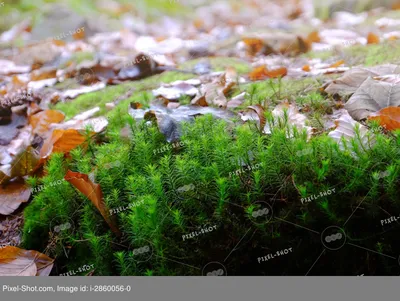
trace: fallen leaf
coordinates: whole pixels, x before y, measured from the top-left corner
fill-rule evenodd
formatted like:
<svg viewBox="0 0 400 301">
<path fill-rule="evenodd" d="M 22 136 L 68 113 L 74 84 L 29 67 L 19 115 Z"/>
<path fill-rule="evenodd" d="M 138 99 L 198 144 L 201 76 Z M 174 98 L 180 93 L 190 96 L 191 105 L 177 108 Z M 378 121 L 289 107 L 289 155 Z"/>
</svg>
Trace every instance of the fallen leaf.
<svg viewBox="0 0 400 301">
<path fill-rule="evenodd" d="M 0 249 L 0 276 L 47 276 L 50 274 L 54 264 L 54 260 L 46 255 L 36 251 L 30 250 L 26 250 L 22 249 L 12 246 L 7 246 Z"/>
<path fill-rule="evenodd" d="M 11 215 L 14 211 L 18 209 L 21 204 L 27 202 L 29 199 L 31 194 L 31 190 L 28 185 L 23 182 L 19 181 L 17 182 L 13 182 L 6 185 L 4 187 L 0 186 L 0 214 L 5 215 Z"/>
<path fill-rule="evenodd" d="M 368 77 L 372 77 L 381 76 L 389 74 L 400 74 L 400 69 L 397 65 L 391 64 L 367 68 L 354 68 L 347 71 L 339 78 L 331 82 L 325 90 L 327 93 L 332 94 L 348 95 L 353 94 Z"/>
<path fill-rule="evenodd" d="M 345 63 L 344 60 L 340 60 L 335 63 L 331 64 L 328 68 L 336 68 L 344 64 Z"/>
<path fill-rule="evenodd" d="M 61 93 L 61 96 L 64 100 L 69 98 L 71 99 L 75 98 L 79 95 L 91 92 L 100 90 L 106 87 L 105 83 L 101 82 L 88 86 L 83 86 L 79 88 L 75 89 L 68 90 Z"/>
<path fill-rule="evenodd" d="M 109 212 L 110 212 L 105 203 L 100 185 L 94 183 L 89 179 L 88 175 L 77 172 L 75 172 L 68 170 L 64 178 L 67 181 L 88 198 L 95 206 L 99 211 L 113 232 L 118 235 L 122 235 L 118 227 L 115 222 L 111 217 Z"/>
<path fill-rule="evenodd" d="M 53 79 L 57 77 L 56 72 L 57 74 L 57 69 L 51 68 L 42 68 L 44 69 L 34 70 L 31 74 L 31 81 L 38 81 L 50 79 Z"/>
<path fill-rule="evenodd" d="M 387 82 L 375 80 L 369 77 L 362 84 L 352 96 L 345 105 L 345 109 L 349 112 L 350 116 L 356 120 L 360 120 L 368 117 L 372 113 L 374 113 L 382 109 L 390 106 L 395 107 L 400 106 L 400 84 L 395 84 Z"/>
<path fill-rule="evenodd" d="M 152 106 L 147 110 L 129 108 L 129 114 L 137 121 L 148 120 L 155 121 L 160 131 L 165 137 L 167 142 L 173 142 L 179 139 L 181 132 L 181 122 L 192 122 L 196 116 L 208 114 L 214 115 L 212 117 L 223 119 L 229 122 L 235 117 L 234 113 L 228 110 L 219 108 L 182 105 L 175 109 L 171 110 L 166 107 Z"/>
<path fill-rule="evenodd" d="M 194 96 L 198 93 L 198 89 L 191 85 L 186 83 L 180 83 L 173 85 L 173 84 L 161 86 L 161 87 L 155 90 L 153 90 L 153 95 L 157 97 L 157 96 L 161 96 L 169 100 L 177 100 L 181 97 L 186 95 L 189 96 Z"/>
<path fill-rule="evenodd" d="M 373 33 L 369 33 L 367 37 L 367 44 L 378 44 L 380 43 L 380 39 L 377 35 Z"/>
<path fill-rule="evenodd" d="M 283 102 L 275 107 L 276 108 L 272 111 L 272 115 L 274 118 L 273 125 L 267 122 L 264 128 L 264 133 L 269 134 L 271 133 L 271 125 L 273 126 L 278 124 L 278 119 L 282 120 L 284 118 L 286 110 L 288 119 L 288 124 L 293 126 L 301 130 L 305 129 L 310 138 L 312 132 L 312 128 L 306 124 L 307 117 L 303 114 L 299 113 L 296 106 L 287 102 Z"/>
<path fill-rule="evenodd" d="M 371 114 L 368 118 L 370 120 L 374 120 L 378 121 L 380 125 L 390 131 L 400 129 L 400 107 L 387 107 L 375 113 Z"/>
<path fill-rule="evenodd" d="M 320 43 L 321 41 L 321 39 L 319 35 L 318 31 L 314 31 L 312 32 L 307 36 L 307 40 L 311 43 Z"/>
<path fill-rule="evenodd" d="M 49 137 L 45 141 L 40 152 L 41 159 L 46 159 L 53 153 L 58 152 L 67 153 L 76 147 L 84 143 L 86 139 L 78 130 L 74 129 L 66 129 L 68 130 L 60 129 L 55 129 Z"/>
<path fill-rule="evenodd" d="M 304 65 L 302 68 L 302 70 L 306 72 L 310 72 L 311 70 L 310 66 L 308 65 Z"/>
<path fill-rule="evenodd" d="M 264 108 L 260 105 L 258 104 L 256 105 L 248 106 L 247 109 L 248 109 L 247 112 L 242 113 L 241 115 L 241 119 L 245 121 L 248 120 L 257 120 L 259 124 L 259 129 L 261 129 L 261 130 L 265 127 L 266 121 Z M 250 110 L 255 113 L 256 113 L 256 116 L 253 116 L 253 114 L 248 114 L 248 111 Z"/>
<path fill-rule="evenodd" d="M 365 149 L 369 148 L 375 141 L 369 135 L 368 129 L 364 126 L 352 119 L 350 115 L 346 112 L 341 115 L 339 119 L 335 120 L 336 129 L 328 134 L 328 136 L 334 139 L 339 144 L 341 149 L 345 149 L 343 139 L 348 142 L 352 139 L 355 139 L 357 144 L 358 145 Z M 356 126 L 359 130 L 359 135 L 356 135 Z"/>
<path fill-rule="evenodd" d="M 270 70 L 266 69 L 268 68 L 264 65 L 257 67 L 252 71 L 250 72 L 249 77 L 252 81 L 261 80 L 267 78 L 274 78 L 283 77 L 288 74 L 287 73 L 287 68 L 283 67 L 276 69 Z"/>
<path fill-rule="evenodd" d="M 23 127 L 26 123 L 27 120 L 25 116 L 13 113 L 11 116 L 11 123 L 10 123 L 6 125 L 0 125 L 0 145 L 7 145 L 18 135 L 19 131 L 19 129 Z"/>
<path fill-rule="evenodd" d="M 41 136 L 46 135 L 49 130 L 49 126 L 53 123 L 59 123 L 63 121 L 65 117 L 65 116 L 62 112 L 55 110 L 45 110 L 30 116 L 29 117 L 29 123 L 32 127 L 32 132 L 33 134 L 37 134 Z"/>
<path fill-rule="evenodd" d="M 253 56 L 259 53 L 263 50 L 264 46 L 264 42 L 260 39 L 256 38 L 243 38 L 243 41 L 247 47 L 247 53 L 252 56 Z"/>
</svg>

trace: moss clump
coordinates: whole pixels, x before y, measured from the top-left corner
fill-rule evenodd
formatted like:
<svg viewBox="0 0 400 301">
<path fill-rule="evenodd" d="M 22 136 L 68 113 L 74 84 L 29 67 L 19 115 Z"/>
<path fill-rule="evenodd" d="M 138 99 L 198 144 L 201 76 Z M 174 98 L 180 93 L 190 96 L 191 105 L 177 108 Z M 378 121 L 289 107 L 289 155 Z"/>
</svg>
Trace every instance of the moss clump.
<svg viewBox="0 0 400 301">
<path fill-rule="evenodd" d="M 53 156 L 48 165 L 48 174 L 42 181 L 53 181 L 62 177 L 66 169 L 87 173 L 96 168 L 94 180 L 101 185 L 107 206 L 111 209 L 122 208 L 114 212 L 123 235 L 119 238 L 113 235 L 100 215 L 87 199 L 66 183 L 43 190 L 37 193 L 25 212 L 24 244 L 27 249 L 45 250 L 50 240 L 55 244 L 51 255 L 57 258 L 57 274 L 87 264 L 94 264 L 96 275 L 200 275 L 207 263 L 217 261 L 223 263 L 230 275 L 305 275 L 323 248 L 321 244 L 321 232 L 331 225 L 342 227 L 346 234 L 348 243 L 397 257 L 400 246 L 395 231 L 383 232 L 380 220 L 387 218 L 387 212 L 394 214 L 400 210 L 398 195 L 400 167 L 400 132 L 390 137 L 375 132 L 376 143 L 371 149 L 363 150 L 354 141 L 341 150 L 333 140 L 324 135 L 308 140 L 306 133 L 296 131 L 283 119 L 270 135 L 261 135 L 247 124 L 233 127 L 210 116 L 198 117 L 193 124 L 184 125 L 180 144 L 167 146 L 155 125 L 136 123 L 128 117 L 116 115 L 109 120 L 108 143 L 89 146 L 89 151 L 75 149 L 70 160 L 59 155 Z M 394 275 L 398 273 L 398 264 L 396 260 L 346 244 L 340 251 L 328 252 L 313 268 L 312 275 L 355 275 L 359 273 Z M 256 224 L 252 216 L 267 205 L 274 210 L 271 219 Z M 72 220 L 73 227 L 58 233 L 48 229 L 52 220 L 57 218 L 57 223 L 66 223 L 65 216 Z M 259 257 L 292 247 L 291 253 L 267 262 L 260 262 Z M 127 141 L 115 134 L 127 121 L 131 128 L 131 138 Z M 322 195 L 309 203 L 300 200 L 311 195 Z M 215 226 L 214 230 L 198 234 L 203 228 Z M 388 172 L 386 177 L 376 177 L 383 172 Z M 322 194 L 328 190 L 335 191 L 331 194 Z"/>
</svg>

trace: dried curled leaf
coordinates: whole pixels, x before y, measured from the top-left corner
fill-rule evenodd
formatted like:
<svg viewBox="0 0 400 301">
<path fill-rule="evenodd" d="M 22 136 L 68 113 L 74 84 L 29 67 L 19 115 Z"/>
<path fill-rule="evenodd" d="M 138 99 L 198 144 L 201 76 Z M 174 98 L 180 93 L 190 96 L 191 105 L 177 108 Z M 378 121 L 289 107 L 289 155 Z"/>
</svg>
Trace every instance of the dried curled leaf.
<svg viewBox="0 0 400 301">
<path fill-rule="evenodd" d="M 368 118 L 370 120 L 374 120 L 378 121 L 380 125 L 388 130 L 392 131 L 395 130 L 400 129 L 400 107 L 387 107 L 375 113 L 371 114 Z"/>
<path fill-rule="evenodd" d="M 115 234 L 120 235 L 121 233 L 118 227 L 115 222 L 111 217 L 109 212 L 110 212 L 105 203 L 100 185 L 94 183 L 90 180 L 88 175 L 77 172 L 74 172 L 69 169 L 64 178 L 67 181 L 88 198 L 95 206 L 99 211 L 111 229 Z"/>
<path fill-rule="evenodd" d="M 32 250 L 26 250 L 22 249 L 12 246 L 7 246 L 0 249 L 0 276 L 48 276 L 52 269 L 54 264 L 54 260 L 46 255 L 36 251 Z"/>
</svg>

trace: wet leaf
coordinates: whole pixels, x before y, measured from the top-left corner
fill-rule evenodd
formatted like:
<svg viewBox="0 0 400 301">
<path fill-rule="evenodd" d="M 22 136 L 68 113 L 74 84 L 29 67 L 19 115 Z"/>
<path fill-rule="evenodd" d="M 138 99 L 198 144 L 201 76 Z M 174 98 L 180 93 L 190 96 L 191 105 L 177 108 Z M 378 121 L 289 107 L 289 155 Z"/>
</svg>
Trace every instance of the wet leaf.
<svg viewBox="0 0 400 301">
<path fill-rule="evenodd" d="M 120 231 L 114 220 L 110 217 L 110 212 L 105 203 L 100 185 L 94 183 L 89 179 L 88 175 L 77 172 L 74 172 L 69 169 L 64 178 L 72 185 L 84 195 L 93 203 L 105 220 L 115 234 L 120 235 Z"/>
</svg>

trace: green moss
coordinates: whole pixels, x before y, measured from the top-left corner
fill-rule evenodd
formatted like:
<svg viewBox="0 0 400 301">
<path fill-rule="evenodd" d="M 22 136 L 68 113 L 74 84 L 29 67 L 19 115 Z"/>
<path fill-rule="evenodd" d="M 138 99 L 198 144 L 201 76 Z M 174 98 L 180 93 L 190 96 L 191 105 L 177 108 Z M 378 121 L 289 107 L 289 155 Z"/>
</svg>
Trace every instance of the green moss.
<svg viewBox="0 0 400 301">
<path fill-rule="evenodd" d="M 71 153 L 72 159 L 56 156 L 51 159 L 44 182 L 60 178 L 67 168 L 86 173 L 95 169 L 95 181 L 100 184 L 108 207 L 112 209 L 121 207 L 126 208 L 115 215 L 123 237 L 113 235 L 102 217 L 86 198 L 67 183 L 38 192 L 25 211 L 24 244 L 27 248 L 43 249 L 53 233 L 48 224 L 53 218 L 62 219 L 65 214 L 73 220 L 74 228 L 69 232 L 57 233 L 53 253 L 62 272 L 91 262 L 96 266 L 96 275 L 199 275 L 206 262 L 223 260 L 250 228 L 258 231 L 251 239 L 251 244 L 245 244 L 230 255 L 226 265 L 230 275 L 262 275 L 301 274 L 308 270 L 315 260 L 310 254 L 321 247 L 321 237 L 281 221 L 282 219 L 319 232 L 332 225 L 343 225 L 350 215 L 352 220 L 343 227 L 351 239 L 361 239 L 364 248 L 375 249 L 375 243 L 392 244 L 393 249 L 400 247 L 394 230 L 370 240 L 362 239 L 376 235 L 376 224 L 387 215 L 377 207 L 382 206 L 389 212 L 400 210 L 400 205 L 395 188 L 399 186 L 400 161 L 396 155 L 400 150 L 400 137 L 376 134 L 376 144 L 365 152 L 357 151 L 358 157 L 351 155 L 350 146 L 343 150 L 330 138 L 324 135 L 307 140 L 307 135 L 294 129 L 284 120 L 273 128 L 271 135 L 261 135 L 247 124 L 233 127 L 207 116 L 196 118 L 195 123 L 184 125 L 181 140 L 183 146 L 165 148 L 166 144 L 156 125 L 131 122 L 131 136 L 128 141 L 107 131 L 107 143 L 94 144 L 89 152 L 78 148 Z M 353 266 L 366 266 L 362 249 L 315 267 L 315 274 L 354 274 Z M 296 254 L 286 263 L 277 260 L 269 262 L 267 272 L 264 266 L 257 264 L 257 257 L 264 255 L 266 245 L 274 251 L 292 247 Z M 259 200 L 273 206 L 274 218 L 269 223 L 255 224 L 251 221 L 253 211 L 260 207 Z M 182 236 L 206 225 L 215 225 L 217 230 L 183 241 Z M 138 261 L 132 250 L 151 245 L 153 255 L 149 261 Z M 370 272 L 377 274 L 397 274 L 397 261 L 392 265 L 379 265 Z M 321 196 L 316 200 L 303 205 L 300 197 L 315 195 L 334 188 L 336 193 Z M 379 180 L 370 175 L 390 169 L 390 176 Z M 303 150 L 307 144 L 312 151 L 299 156 L 298 151 Z M 318 95 L 310 95 L 310 101 L 321 101 Z M 370 253 L 379 263 L 383 260 L 382 256 Z M 178 258 L 189 267 L 169 260 Z M 363 210 L 353 211 L 362 200 Z M 253 166 L 259 164 L 257 168 L 246 169 L 242 164 Z M 370 187 L 375 187 L 379 193 L 373 194 Z M 178 189 L 183 186 L 193 187 L 182 191 Z M 68 259 L 64 254 L 68 245 Z M 306 238 L 308 244 L 300 244 Z M 140 202 L 140 206 L 129 206 Z"/>
<path fill-rule="evenodd" d="M 276 104 L 285 99 L 289 101 L 300 101 L 310 93 L 310 91 L 314 91 L 321 86 L 321 78 L 313 78 L 293 79 L 284 78 L 282 79 L 270 79 L 263 81 L 241 85 L 235 94 L 237 94 L 246 91 L 248 95 L 247 95 L 245 103 L 240 107 L 245 107 L 249 105 L 258 104 L 266 105 L 271 104 Z"/>
<path fill-rule="evenodd" d="M 375 45 L 359 46 L 354 46 L 349 48 L 345 50 L 345 55 L 351 58 L 357 58 L 359 63 L 366 66 L 370 66 L 388 63 L 397 64 L 400 62 L 400 44 L 396 41 L 379 44 Z"/>
<path fill-rule="evenodd" d="M 192 70 L 196 64 L 204 61 L 210 63 L 213 71 L 225 71 L 229 67 L 235 68 L 238 74 L 243 74 L 247 73 L 251 71 L 251 67 L 249 63 L 237 58 L 229 57 L 210 57 L 206 59 L 202 58 L 187 61 L 179 66 L 179 68 L 188 70 Z"/>
</svg>

